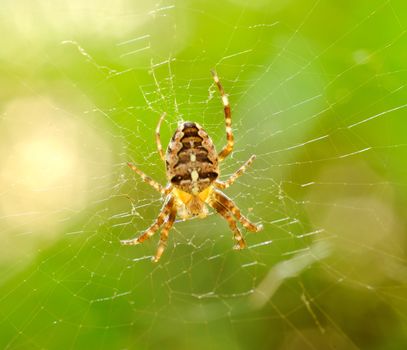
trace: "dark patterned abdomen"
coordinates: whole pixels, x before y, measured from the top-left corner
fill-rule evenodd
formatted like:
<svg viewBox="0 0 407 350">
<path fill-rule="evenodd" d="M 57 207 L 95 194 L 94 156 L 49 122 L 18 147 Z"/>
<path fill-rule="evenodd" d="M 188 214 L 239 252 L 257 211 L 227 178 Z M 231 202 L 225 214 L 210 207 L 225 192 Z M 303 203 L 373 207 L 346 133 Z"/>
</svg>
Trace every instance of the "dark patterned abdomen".
<svg viewBox="0 0 407 350">
<path fill-rule="evenodd" d="M 206 188 L 219 176 L 218 159 L 216 151 L 212 141 L 208 134 L 202 128 L 199 124 L 191 122 L 185 122 L 178 127 L 171 140 L 168 146 L 166 154 L 166 164 L 167 176 L 173 185 L 184 191 L 195 195 L 202 191 Z"/>
</svg>

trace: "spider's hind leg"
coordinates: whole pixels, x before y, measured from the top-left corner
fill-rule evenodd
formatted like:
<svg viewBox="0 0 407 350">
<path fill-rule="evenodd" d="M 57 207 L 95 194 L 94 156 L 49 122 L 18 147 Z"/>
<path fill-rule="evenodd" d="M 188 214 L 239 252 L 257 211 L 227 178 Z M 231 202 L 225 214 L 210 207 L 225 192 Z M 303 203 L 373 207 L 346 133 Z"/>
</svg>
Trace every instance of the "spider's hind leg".
<svg viewBox="0 0 407 350">
<path fill-rule="evenodd" d="M 240 176 L 244 174 L 247 169 L 253 162 L 256 158 L 256 156 L 252 155 L 242 166 L 225 181 L 216 180 L 214 184 L 215 184 L 215 186 L 221 189 L 225 189 L 227 188 L 235 182 Z"/>
<path fill-rule="evenodd" d="M 154 180 L 139 169 L 133 164 L 129 162 L 126 164 L 136 173 L 140 176 L 143 181 L 147 183 L 151 186 L 157 191 L 163 194 L 164 195 L 168 194 L 169 190 L 167 188 L 163 188 L 163 186 Z"/>
<path fill-rule="evenodd" d="M 220 161 L 221 161 L 232 152 L 234 144 L 234 138 L 232 128 L 231 110 L 228 98 L 225 92 L 217 74 L 215 70 L 212 70 L 211 73 L 221 95 L 222 102 L 224 107 L 225 122 L 226 134 L 227 143 L 218 155 Z"/>
<path fill-rule="evenodd" d="M 156 139 L 157 149 L 161 159 L 165 162 L 165 158 L 161 141 L 160 132 L 162 122 L 166 116 L 166 115 L 165 111 L 161 116 L 157 125 L 155 133 L 156 137 Z"/>
</svg>

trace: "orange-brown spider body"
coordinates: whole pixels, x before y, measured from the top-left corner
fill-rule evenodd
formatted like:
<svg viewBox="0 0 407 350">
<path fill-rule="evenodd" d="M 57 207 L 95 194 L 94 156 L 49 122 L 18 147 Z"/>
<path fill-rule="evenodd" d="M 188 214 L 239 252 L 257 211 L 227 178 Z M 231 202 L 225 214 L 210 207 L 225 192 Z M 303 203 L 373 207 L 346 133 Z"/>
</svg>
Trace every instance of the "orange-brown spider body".
<svg viewBox="0 0 407 350">
<path fill-rule="evenodd" d="M 189 217 L 198 215 L 202 217 L 206 216 L 207 210 L 204 204 L 210 193 L 210 187 L 219 175 L 218 156 L 216 152 L 215 147 L 210 137 L 199 124 L 192 122 L 184 122 L 178 127 L 171 140 L 168 146 L 165 158 L 166 164 L 166 172 L 168 180 L 174 187 L 173 192 L 179 200 L 178 205 L 180 207 L 179 214 L 184 219 Z"/>
<path fill-rule="evenodd" d="M 219 175 L 218 157 L 212 140 L 199 124 L 191 122 L 184 122 L 178 128 L 174 134 L 168 146 L 165 159 L 166 161 L 166 171 L 168 179 L 175 187 L 185 192 L 195 195 L 203 191 L 215 181 Z"/>
<path fill-rule="evenodd" d="M 124 244 L 129 245 L 140 244 L 150 237 L 162 226 L 160 241 L 156 254 L 152 261 L 159 260 L 165 248 L 169 232 L 178 214 L 183 220 L 194 216 L 205 217 L 209 206 L 226 219 L 234 235 L 236 249 L 243 249 L 246 245 L 244 239 L 237 225 L 236 220 L 250 231 L 256 232 L 262 229 L 262 225 L 256 225 L 241 214 L 240 210 L 233 201 L 220 191 L 229 187 L 238 177 L 242 175 L 255 159 L 254 155 L 242 166 L 224 182 L 219 180 L 219 163 L 233 151 L 234 139 L 231 124 L 231 113 L 228 99 L 216 73 L 212 72 L 215 83 L 220 91 L 224 108 L 227 143 L 218 154 L 210 137 L 200 125 L 194 122 L 184 122 L 179 125 L 172 138 L 164 155 L 160 137 L 160 129 L 165 113 L 161 117 L 156 129 L 156 140 L 158 152 L 162 160 L 165 161 L 168 184 L 165 188 L 145 174 L 131 163 L 127 164 L 144 180 L 166 197 L 164 205 L 155 222 L 141 235 L 134 239 L 120 241 Z"/>
</svg>

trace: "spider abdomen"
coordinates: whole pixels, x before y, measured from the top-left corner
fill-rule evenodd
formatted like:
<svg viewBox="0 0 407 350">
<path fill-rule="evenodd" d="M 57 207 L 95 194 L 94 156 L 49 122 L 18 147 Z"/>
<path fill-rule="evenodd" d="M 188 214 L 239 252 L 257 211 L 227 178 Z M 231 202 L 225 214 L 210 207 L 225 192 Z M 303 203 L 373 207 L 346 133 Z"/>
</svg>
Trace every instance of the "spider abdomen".
<svg viewBox="0 0 407 350">
<path fill-rule="evenodd" d="M 206 189 L 219 176 L 218 157 L 212 140 L 199 124 L 192 122 L 183 122 L 176 130 L 168 146 L 166 154 L 166 170 L 168 178 L 174 186 L 185 192 L 196 195 Z"/>
</svg>

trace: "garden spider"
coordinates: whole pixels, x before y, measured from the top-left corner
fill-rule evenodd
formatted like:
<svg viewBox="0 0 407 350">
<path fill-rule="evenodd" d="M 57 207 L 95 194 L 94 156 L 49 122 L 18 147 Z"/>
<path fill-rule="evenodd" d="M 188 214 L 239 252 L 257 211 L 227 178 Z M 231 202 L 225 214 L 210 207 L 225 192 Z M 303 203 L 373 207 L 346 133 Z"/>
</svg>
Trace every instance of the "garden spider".
<svg viewBox="0 0 407 350">
<path fill-rule="evenodd" d="M 227 143 L 218 155 L 210 137 L 199 124 L 192 122 L 184 122 L 179 125 L 172 138 L 164 155 L 160 137 L 160 128 L 166 112 L 160 117 L 156 130 L 156 142 L 159 155 L 166 165 L 166 173 L 169 183 L 165 188 L 145 174 L 130 162 L 128 166 L 141 177 L 143 181 L 149 184 L 165 197 L 163 208 L 153 224 L 142 234 L 137 238 L 120 241 L 125 245 L 133 245 L 140 244 L 149 238 L 162 226 L 161 236 L 156 254 L 153 258 L 154 263 L 159 260 L 166 246 L 169 231 L 173 225 L 177 214 L 183 219 L 198 216 L 202 218 L 208 214 L 207 205 L 211 206 L 218 213 L 226 219 L 233 233 L 236 243 L 234 249 L 242 249 L 247 246 L 236 222 L 236 218 L 248 231 L 259 232 L 263 226 L 252 223 L 244 216 L 234 202 L 219 190 L 227 188 L 234 183 L 237 178 L 242 175 L 255 159 L 255 155 L 251 156 L 248 161 L 225 181 L 218 180 L 219 174 L 219 163 L 233 151 L 234 139 L 231 126 L 231 112 L 228 99 L 215 71 L 211 71 L 214 80 L 220 92 L 224 108 Z"/>
</svg>

